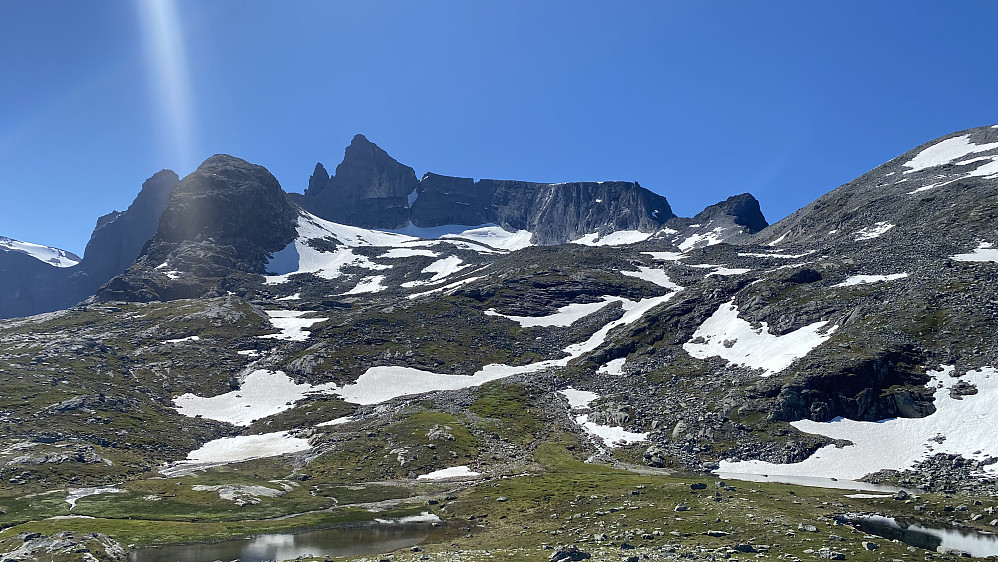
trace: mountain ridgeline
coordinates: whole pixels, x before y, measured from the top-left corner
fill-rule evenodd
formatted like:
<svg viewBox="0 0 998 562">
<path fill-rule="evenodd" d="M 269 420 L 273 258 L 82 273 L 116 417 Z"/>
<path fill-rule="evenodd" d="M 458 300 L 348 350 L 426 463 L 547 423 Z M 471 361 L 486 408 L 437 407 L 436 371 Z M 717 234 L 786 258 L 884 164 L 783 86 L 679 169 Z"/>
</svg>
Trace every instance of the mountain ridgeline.
<svg viewBox="0 0 998 562">
<path fill-rule="evenodd" d="M 57 267 L 18 251 L 0 251 L 0 281 L 6 289 L 0 294 L 0 318 L 23 316 L 65 308 L 84 300 L 140 259 L 134 271 L 101 289 L 102 298 L 168 299 L 204 296 L 242 284 L 242 275 L 264 273 L 269 255 L 283 248 L 294 238 L 299 208 L 331 222 L 378 230 L 495 224 L 508 231 L 527 231 L 533 243 L 543 245 L 563 244 L 590 234 L 598 236 L 621 231 L 654 233 L 675 218 L 667 199 L 633 182 L 579 182 L 550 184 L 503 180 L 475 180 L 428 173 L 418 180 L 412 168 L 401 164 L 362 135 L 355 135 L 331 178 L 321 163 L 316 165 L 304 193 L 285 193 L 275 178 L 264 168 L 227 155 L 214 155 L 181 181 L 173 171 L 163 170 L 147 180 L 129 209 L 100 217 L 80 262 L 72 267 Z M 749 204 L 729 205 L 722 210 L 751 234 L 767 225 L 755 199 L 745 193 Z M 183 280 L 163 274 L 173 271 L 187 272 Z M 172 259 L 178 269 L 158 268 Z M 241 281 L 222 281 L 235 274 Z"/>
<path fill-rule="evenodd" d="M 83 259 L 53 248 L 0 238 L 3 290 L 23 292 L 3 303 L 35 306 L 60 288 L 45 279 L 107 279 L 87 301 L 52 314 L 0 321 L 0 378 L 7 398 L 0 414 L 0 523 L 11 526 L 0 538 L 3 560 L 65 560 L 32 556 L 42 548 L 89 549 L 97 562 L 122 562 L 128 543 L 203 539 L 206 522 L 225 535 L 362 521 L 442 522 L 440 538 L 394 557 L 402 562 L 461 560 L 588 559 L 709 560 L 757 552 L 775 559 L 902 560 L 927 544 L 880 541 L 837 524 L 836 513 L 869 513 L 992 532 L 998 519 L 998 324 L 998 126 L 948 134 L 890 160 L 771 226 L 750 194 L 734 195 L 689 218 L 674 217 L 665 199 L 629 182 L 545 184 L 416 174 L 362 137 L 355 137 L 332 177 L 317 164 L 303 194 L 287 194 L 265 168 L 228 155 L 214 155 L 182 180 L 164 170 L 149 180 L 130 209 L 101 219 Z M 892 494 L 856 494 L 777 482 L 820 477 L 827 486 L 864 489 L 856 479 L 898 487 Z M 939 560 L 958 560 L 945 542 L 926 545 Z"/>
</svg>

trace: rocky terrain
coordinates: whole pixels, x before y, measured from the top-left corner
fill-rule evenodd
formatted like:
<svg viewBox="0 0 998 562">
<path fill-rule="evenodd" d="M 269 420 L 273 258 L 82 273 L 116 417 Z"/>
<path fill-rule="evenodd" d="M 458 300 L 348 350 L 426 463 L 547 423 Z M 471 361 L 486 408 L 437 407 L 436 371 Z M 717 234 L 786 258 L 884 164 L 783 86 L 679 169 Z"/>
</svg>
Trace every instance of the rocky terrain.
<svg viewBox="0 0 998 562">
<path fill-rule="evenodd" d="M 872 560 L 959 556 L 948 539 L 917 547 L 855 530 L 849 517 L 873 513 L 968 530 L 994 528 L 998 441 L 991 429 L 998 418 L 998 248 L 998 127 L 958 132 L 915 148 L 770 226 L 752 195 L 736 195 L 690 218 L 674 217 L 665 199 L 629 182 L 538 184 L 416 174 L 358 135 L 332 178 L 317 164 L 304 195 L 286 194 L 266 168 L 218 154 L 174 185 L 138 258 L 83 303 L 64 310 L 0 322 L 0 425 L 5 439 L 0 454 L 0 545 L 11 559 L 64 559 L 47 544 L 85 535 L 99 561 L 149 544 L 230 538 L 263 532 L 405 520 L 440 525 L 421 546 L 396 552 L 396 560 L 514 560 L 783 558 Z M 860 479 L 896 487 L 870 491 Z"/>
</svg>

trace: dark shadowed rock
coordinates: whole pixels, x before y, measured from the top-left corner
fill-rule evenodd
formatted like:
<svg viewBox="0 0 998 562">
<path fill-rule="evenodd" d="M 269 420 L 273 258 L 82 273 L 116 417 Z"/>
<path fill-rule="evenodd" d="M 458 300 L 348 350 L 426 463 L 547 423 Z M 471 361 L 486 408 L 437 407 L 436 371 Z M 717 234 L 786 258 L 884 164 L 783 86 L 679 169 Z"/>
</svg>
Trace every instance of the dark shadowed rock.
<svg viewBox="0 0 998 562">
<path fill-rule="evenodd" d="M 167 300 L 198 297 L 225 292 L 245 294 L 258 274 L 263 272 L 269 256 L 287 246 L 295 237 L 298 211 L 288 200 L 277 180 L 265 168 L 228 155 L 214 155 L 176 185 L 161 217 L 158 230 L 143 255 L 130 269 L 101 288 L 97 295 L 99 300 Z"/>
<path fill-rule="evenodd" d="M 358 133 L 346 149 L 344 158 L 324 188 L 318 188 L 317 184 L 321 177 L 318 165 L 310 181 L 309 188 L 305 195 L 295 195 L 291 198 L 303 208 L 323 218 L 336 222 L 369 228 L 401 228 L 409 222 L 408 198 L 416 189 L 418 181 L 412 168 L 399 163 L 378 146 Z"/>
<path fill-rule="evenodd" d="M 735 224 L 746 227 L 749 233 L 755 233 L 766 227 L 768 223 L 761 211 L 758 200 L 748 192 L 739 195 L 731 196 L 724 201 L 707 207 L 692 219 L 696 222 L 705 222 L 725 216 L 730 217 Z"/>
<path fill-rule="evenodd" d="M 325 188 L 329 181 L 329 174 L 321 163 L 317 163 L 313 172 L 309 179 L 308 186 L 303 194 L 308 197 L 314 197 L 319 195 Z"/>
<path fill-rule="evenodd" d="M 492 194 L 486 187 L 470 178 L 452 177 L 426 173 L 419 184 L 418 195 L 411 208 L 411 220 L 414 225 L 420 227 L 430 227 L 450 224 L 467 225 L 478 225 L 495 221 L 492 206 Z"/>
</svg>

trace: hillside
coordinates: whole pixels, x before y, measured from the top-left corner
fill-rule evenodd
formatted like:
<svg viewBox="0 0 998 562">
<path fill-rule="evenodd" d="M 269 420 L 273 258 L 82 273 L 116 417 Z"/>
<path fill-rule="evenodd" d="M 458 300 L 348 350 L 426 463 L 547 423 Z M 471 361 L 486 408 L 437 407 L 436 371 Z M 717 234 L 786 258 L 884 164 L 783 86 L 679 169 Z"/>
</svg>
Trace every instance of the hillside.
<svg viewBox="0 0 998 562">
<path fill-rule="evenodd" d="M 833 522 L 834 516 L 874 512 L 934 524 L 986 529 L 996 506 L 998 394 L 998 127 L 986 127 L 947 135 L 913 150 L 828 193 L 783 221 L 769 226 L 752 195 L 736 195 L 690 218 L 674 217 L 666 199 L 628 182 L 545 184 L 416 175 L 365 138 L 355 137 L 332 178 L 318 165 L 304 195 L 288 195 L 264 167 L 218 154 L 171 187 L 154 231 L 133 263 L 80 305 L 48 314 L 0 321 L 2 464 L 0 543 L 10 559 L 59 559 L 62 554 L 19 548 L 28 533 L 102 533 L 99 559 L 121 559 L 113 545 L 170 543 L 380 519 L 441 524 L 423 551 L 397 552 L 396 559 L 526 560 L 611 559 L 716 559 L 750 553 L 792 558 L 903 559 L 911 555 L 905 544 L 876 539 Z M 842 491 L 861 479 L 906 488 L 877 495 Z M 807 477 L 829 488 L 775 484 L 782 477 Z"/>
</svg>

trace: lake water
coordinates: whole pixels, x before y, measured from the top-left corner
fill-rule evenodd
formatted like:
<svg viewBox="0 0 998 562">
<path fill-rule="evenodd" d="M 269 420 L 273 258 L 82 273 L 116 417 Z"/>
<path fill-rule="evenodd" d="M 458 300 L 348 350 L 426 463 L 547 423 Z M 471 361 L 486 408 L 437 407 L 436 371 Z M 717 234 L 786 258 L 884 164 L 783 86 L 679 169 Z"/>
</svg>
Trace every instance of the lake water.
<svg viewBox="0 0 998 562">
<path fill-rule="evenodd" d="M 898 540 L 906 544 L 935 552 L 939 547 L 964 551 L 975 557 L 985 557 L 998 555 L 998 536 L 981 532 L 950 528 L 936 528 L 922 526 L 916 522 L 897 520 L 893 518 L 876 515 L 844 515 L 835 518 L 840 522 L 850 525 L 866 533 L 892 540 Z"/>
<path fill-rule="evenodd" d="M 433 527 L 429 522 L 415 523 L 377 523 L 338 528 L 308 531 L 299 533 L 267 534 L 249 538 L 210 543 L 201 543 L 141 548 L 129 554 L 128 562 L 196 562 L 229 561 L 238 559 L 242 562 L 261 562 L 271 560 L 286 560 L 309 555 L 339 557 L 383 553 L 420 544 L 428 539 L 443 536 L 447 531 L 442 527 Z"/>
</svg>

